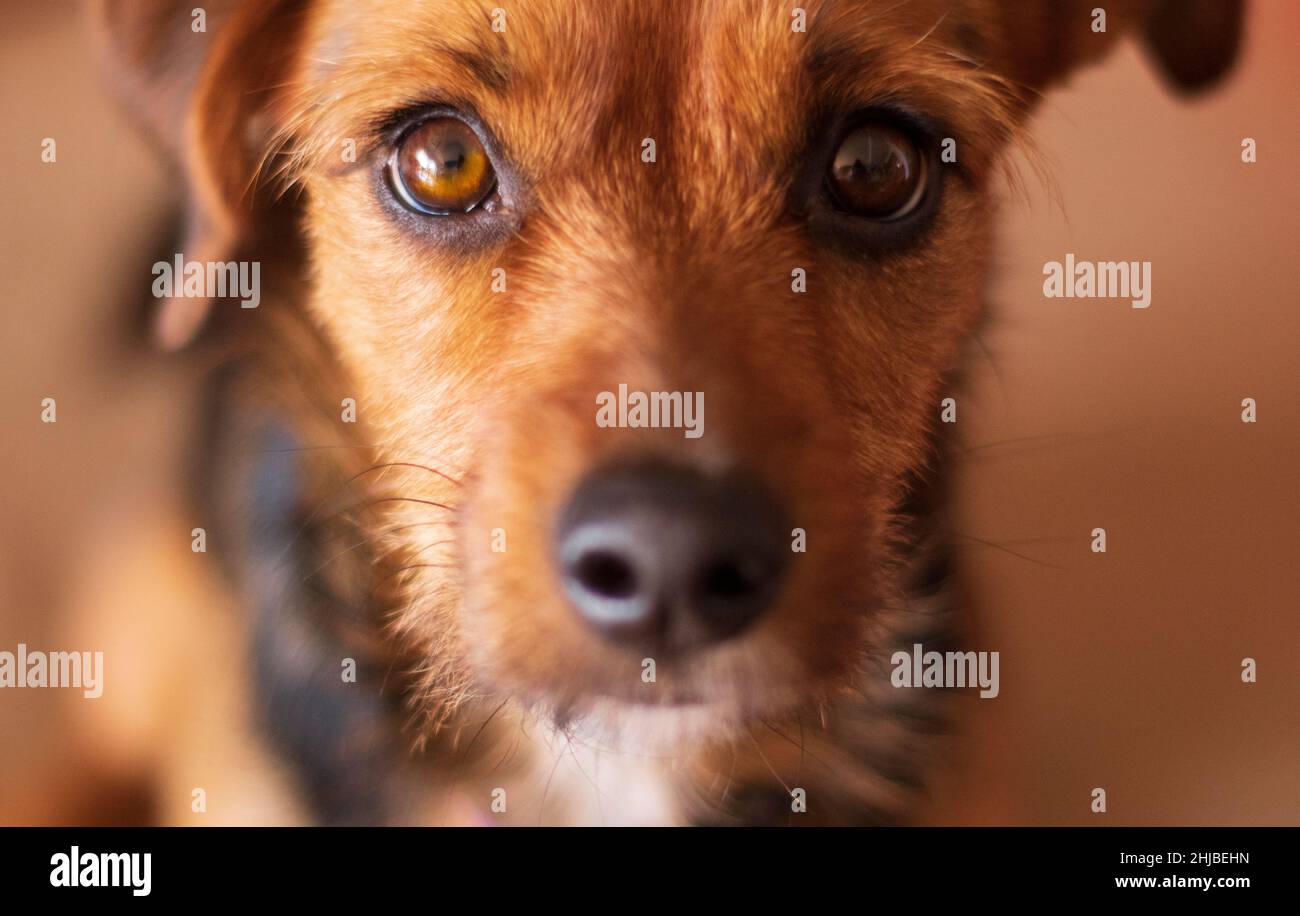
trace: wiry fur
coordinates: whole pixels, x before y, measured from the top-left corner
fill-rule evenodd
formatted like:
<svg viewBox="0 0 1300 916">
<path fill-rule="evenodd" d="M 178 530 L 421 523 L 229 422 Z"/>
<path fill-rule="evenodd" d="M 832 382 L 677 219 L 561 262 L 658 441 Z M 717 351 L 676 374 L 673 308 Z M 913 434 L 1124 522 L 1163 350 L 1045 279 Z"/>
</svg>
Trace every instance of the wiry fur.
<svg viewBox="0 0 1300 916">
<path fill-rule="evenodd" d="M 1088 3 L 975 0 L 808 0 L 808 33 L 790 31 L 790 5 L 749 0 L 621 0 L 509 3 L 507 32 L 493 33 L 488 0 L 323 0 L 236 8 L 193 94 L 184 149 L 201 249 L 237 245 L 261 253 L 275 219 L 303 244 L 281 260 L 305 287 L 250 314 L 227 313 L 224 340 L 253 367 L 236 403 L 271 403 L 308 451 L 300 531 L 321 541 L 307 572 L 352 564 L 351 588 L 338 601 L 300 596 L 272 613 L 326 606 L 361 623 L 329 645 L 359 653 L 412 715 L 408 742 L 391 743 L 392 782 L 433 799 L 424 815 L 402 802 L 333 819 L 448 818 L 486 807 L 490 787 L 510 784 L 516 820 L 581 821 L 581 780 L 553 799 L 549 789 L 566 755 L 636 772 L 631 782 L 669 808 L 650 815 L 627 796 L 631 819 L 785 823 L 792 785 L 815 798 L 805 822 L 866 822 L 900 818 L 924 768 L 916 735 L 935 731 L 936 709 L 888 688 L 887 662 L 893 647 L 952 639 L 954 624 L 938 507 L 909 508 L 936 485 L 933 426 L 962 342 L 978 320 L 991 247 L 995 176 L 1042 89 L 1140 24 L 1159 3 L 1112 4 L 1109 34 L 1088 36 Z M 551 532 L 561 504 L 591 468 L 635 452 L 711 469 L 741 465 L 767 482 L 808 537 L 775 608 L 744 637 L 687 660 L 660 659 L 655 685 L 641 681 L 641 654 L 613 648 L 584 629 L 562 596 L 552 562 Z M 793 190 L 827 124 L 856 111 L 885 106 L 912 112 L 958 143 L 958 162 L 942 168 L 943 201 L 931 225 L 908 243 L 877 251 L 809 229 Z M 446 243 L 386 201 L 377 177 L 397 109 L 437 103 L 472 114 L 497 138 L 498 167 L 512 184 L 508 233 Z M 596 429 L 593 395 L 616 386 L 707 392 L 708 435 L 694 442 L 673 431 Z M 357 399 L 361 431 L 332 422 L 342 397 Z M 656 138 L 658 162 L 639 160 L 642 138 Z M 794 267 L 807 270 L 808 292 L 790 291 Z M 507 293 L 491 292 L 491 270 L 506 269 Z M 184 327 L 164 321 L 163 341 L 181 343 Z M 507 551 L 489 549 L 492 530 L 506 531 Z M 600 796 L 605 779 L 578 767 Z M 346 140 L 356 141 L 355 163 L 340 156 Z M 431 768 L 407 779 L 414 759 Z"/>
</svg>

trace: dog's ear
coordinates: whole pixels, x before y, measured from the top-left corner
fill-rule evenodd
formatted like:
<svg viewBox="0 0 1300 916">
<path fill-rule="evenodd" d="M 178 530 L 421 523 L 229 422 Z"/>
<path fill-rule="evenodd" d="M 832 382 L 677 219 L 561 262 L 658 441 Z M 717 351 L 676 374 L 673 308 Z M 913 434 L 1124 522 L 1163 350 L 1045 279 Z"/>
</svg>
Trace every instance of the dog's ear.
<svg viewBox="0 0 1300 916">
<path fill-rule="evenodd" d="M 184 181 L 186 213 L 182 253 L 187 261 L 228 260 L 248 238 L 258 204 L 254 186 L 278 119 L 276 107 L 282 96 L 277 90 L 291 63 L 301 4 L 268 0 L 212 0 L 198 7 L 187 0 L 98 0 L 93 10 L 111 73 L 127 103 L 143 123 L 154 142 L 178 165 Z M 182 347 L 195 336 L 211 307 L 211 300 L 176 296 L 162 301 L 153 321 L 154 340 L 167 350 Z"/>
<path fill-rule="evenodd" d="M 1145 45 L 1169 80 L 1181 90 L 1190 92 L 1209 87 L 1230 70 L 1235 62 L 1240 44 L 1244 15 L 1244 0 L 1159 0 L 1147 14 L 1143 28 Z"/>
<path fill-rule="evenodd" d="M 1134 35 L 1153 59 L 1164 78 L 1178 92 L 1193 92 L 1209 87 L 1232 68 L 1239 49 L 1245 0 L 1037 0 L 1031 3 L 997 3 L 1002 29 L 1004 58 L 1010 77 L 1038 91 L 1060 81 L 1078 68 L 1105 55 L 1121 35 Z"/>
</svg>

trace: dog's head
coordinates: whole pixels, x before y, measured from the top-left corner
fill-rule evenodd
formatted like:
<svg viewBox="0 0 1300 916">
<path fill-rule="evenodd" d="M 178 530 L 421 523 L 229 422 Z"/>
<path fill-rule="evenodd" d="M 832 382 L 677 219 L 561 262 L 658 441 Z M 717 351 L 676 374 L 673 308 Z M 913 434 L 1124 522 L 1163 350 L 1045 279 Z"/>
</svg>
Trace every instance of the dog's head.
<svg viewBox="0 0 1300 916">
<path fill-rule="evenodd" d="M 892 594 L 890 542 L 897 508 L 927 449 L 960 343 L 981 312 L 999 167 L 1042 91 L 1129 31 L 1140 33 L 1174 84 L 1195 89 L 1224 71 L 1235 52 L 1239 3 L 1108 3 L 1100 27 L 1091 2 L 811 0 L 807 3 L 496 0 L 320 0 L 308 3 L 235 3 L 195 34 L 189 3 L 144 16 L 132 1 L 109 20 L 155 122 L 175 139 L 189 177 L 193 256 L 222 257 L 253 225 L 249 191 L 262 173 L 299 189 L 310 280 L 306 309 L 331 343 L 385 467 L 390 546 L 406 559 L 399 629 L 428 656 L 430 697 L 446 708 L 468 694 L 507 696 L 566 721 L 659 721 L 667 734 L 723 734 L 748 722 L 819 708 L 852 681 L 872 647 L 873 610 Z M 168 346 L 185 342 L 203 316 L 192 300 L 165 306 L 158 332 Z"/>
</svg>

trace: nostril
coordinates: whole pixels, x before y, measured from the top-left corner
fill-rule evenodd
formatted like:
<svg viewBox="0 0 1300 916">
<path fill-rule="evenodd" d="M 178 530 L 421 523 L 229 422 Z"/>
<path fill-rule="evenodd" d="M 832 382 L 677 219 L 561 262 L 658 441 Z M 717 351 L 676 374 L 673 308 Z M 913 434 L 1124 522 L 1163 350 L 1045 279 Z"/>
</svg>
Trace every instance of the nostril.
<svg viewBox="0 0 1300 916">
<path fill-rule="evenodd" d="M 764 579 L 762 567 L 756 560 L 743 558 L 720 558 L 706 565 L 699 579 L 699 590 L 705 597 L 720 598 L 742 598 L 758 591 Z"/>
<path fill-rule="evenodd" d="M 687 652 L 737 635 L 774 604 L 787 559 L 782 532 L 790 530 L 780 506 L 762 484 L 741 472 L 709 474 L 676 465 L 647 462 L 599 469 L 580 483 L 557 519 L 556 543 L 558 565 L 565 593 L 575 611 L 599 633 L 619 642 Z"/>
<path fill-rule="evenodd" d="M 637 591 L 637 576 L 630 563 L 620 555 L 609 551 L 593 550 L 580 557 L 572 572 L 574 579 L 584 588 L 594 594 L 604 598 L 621 599 L 632 597 Z"/>
</svg>

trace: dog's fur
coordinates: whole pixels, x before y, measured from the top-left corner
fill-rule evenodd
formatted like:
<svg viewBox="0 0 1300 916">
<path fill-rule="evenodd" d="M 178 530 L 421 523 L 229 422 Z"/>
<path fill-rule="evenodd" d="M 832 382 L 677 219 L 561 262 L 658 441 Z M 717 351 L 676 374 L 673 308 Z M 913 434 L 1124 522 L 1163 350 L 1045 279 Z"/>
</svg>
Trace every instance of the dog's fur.
<svg viewBox="0 0 1300 916">
<path fill-rule="evenodd" d="M 1067 0 L 808 0 L 806 33 L 791 31 L 791 5 L 744 0 L 523 0 L 508 5 L 506 31 L 491 31 L 493 2 L 391 0 L 209 3 L 206 34 L 190 31 L 189 3 L 104 2 L 102 24 L 128 97 L 185 174 L 187 258 L 261 259 L 266 293 L 258 311 L 181 299 L 164 303 L 154 328 L 163 347 L 183 347 L 208 322 L 198 353 L 214 372 L 212 421 L 199 446 L 199 501 L 223 520 L 213 541 L 253 614 L 254 702 L 265 735 L 293 763 L 314 818 L 331 822 L 487 820 L 494 788 L 507 789 L 506 822 L 864 823 L 904 819 L 939 710 L 888 689 L 887 659 L 895 647 L 957 637 L 942 529 L 942 450 L 934 441 L 939 402 L 982 311 L 999 172 L 1042 92 L 1131 32 L 1140 34 L 1175 87 L 1197 89 L 1224 73 L 1236 52 L 1239 2 L 1111 2 L 1105 34 L 1090 30 L 1092 4 Z M 577 620 L 556 582 L 550 538 L 561 505 L 587 471 L 625 454 L 656 455 L 709 470 L 741 465 L 765 480 L 809 538 L 774 609 L 743 637 L 686 661 L 660 660 L 654 685 L 642 681 L 641 657 L 596 640 Z M 913 237 L 875 246 L 801 211 L 800 176 L 819 164 L 826 129 L 856 111 L 884 106 L 915 113 L 937 138 L 956 138 L 959 162 L 941 169 L 942 201 L 930 224 Z M 389 147 L 393 112 L 435 102 L 472 114 L 490 130 L 510 203 L 496 232 L 450 237 L 387 204 L 376 173 Z M 617 386 L 707 391 L 709 434 L 695 442 L 670 431 L 596 429 L 593 394 Z M 790 818 L 790 789 L 807 789 L 809 813 Z M 355 398 L 360 423 L 339 422 L 341 399 Z M 358 684 L 340 680 L 342 658 L 359 660 Z M 642 138 L 656 138 L 657 162 L 640 160 Z M 791 292 L 793 268 L 807 270 L 808 292 Z M 506 269 L 507 292 L 491 292 L 496 267 Z M 493 530 L 505 530 L 508 550 L 490 550 Z"/>
</svg>

